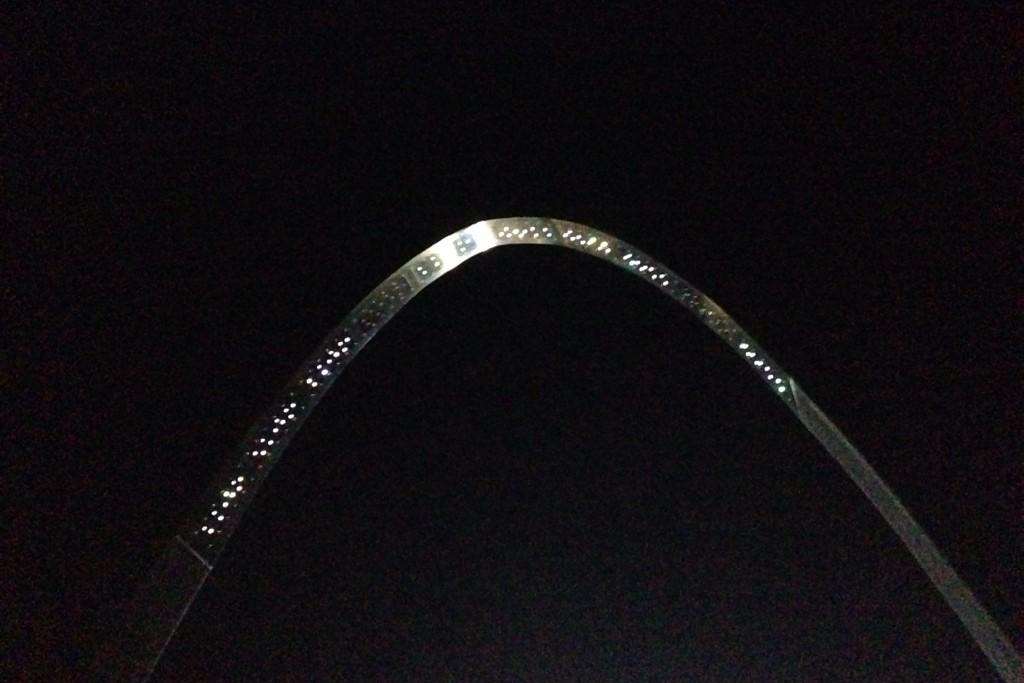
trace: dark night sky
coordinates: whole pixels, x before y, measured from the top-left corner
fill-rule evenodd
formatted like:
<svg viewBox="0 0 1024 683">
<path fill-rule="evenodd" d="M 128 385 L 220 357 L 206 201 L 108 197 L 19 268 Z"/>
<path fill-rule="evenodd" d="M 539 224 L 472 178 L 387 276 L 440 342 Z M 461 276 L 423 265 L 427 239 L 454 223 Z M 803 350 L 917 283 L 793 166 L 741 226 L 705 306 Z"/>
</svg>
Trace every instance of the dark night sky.
<svg viewBox="0 0 1024 683">
<path fill-rule="evenodd" d="M 95 13 L 74 19 L 46 9 L 11 22 L 27 47 L 6 51 L 5 210 L 5 392 L 14 398 L 6 448 L 3 540 L 7 658 L 16 677 L 83 678 L 104 624 L 257 416 L 325 333 L 394 268 L 442 236 L 483 218 L 535 214 L 581 221 L 638 245 L 713 297 L 800 381 L 901 497 L 1018 647 L 1024 647 L 1020 377 L 1021 80 L 1024 13 L 1010 2 L 978 9 L 880 10 L 870 15 L 739 13 L 708 5 L 680 24 L 625 13 L 590 24 L 571 15 L 363 16 L 325 13 Z M 372 342 L 325 399 L 264 487 L 166 654 L 154 679 L 735 680 L 993 680 L 987 661 L 879 516 L 790 414 L 723 345 L 674 303 L 608 265 L 564 250 L 522 246 L 481 255 L 421 294 Z M 648 43 L 655 32 L 673 36 L 673 49 Z"/>
</svg>

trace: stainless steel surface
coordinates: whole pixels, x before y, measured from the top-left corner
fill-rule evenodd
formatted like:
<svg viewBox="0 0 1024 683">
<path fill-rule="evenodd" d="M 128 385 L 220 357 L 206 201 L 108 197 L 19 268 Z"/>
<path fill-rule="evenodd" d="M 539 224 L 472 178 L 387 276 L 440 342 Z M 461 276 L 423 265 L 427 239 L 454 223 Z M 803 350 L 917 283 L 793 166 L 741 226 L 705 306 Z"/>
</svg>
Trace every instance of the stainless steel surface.
<svg viewBox="0 0 1024 683">
<path fill-rule="evenodd" d="M 252 426 L 234 457 L 207 494 L 177 541 L 207 570 L 212 569 L 255 494 L 305 420 L 347 365 L 373 337 L 414 295 L 467 260 L 496 247 L 520 244 L 543 244 L 574 249 L 603 259 L 646 281 L 690 311 L 746 361 L 753 373 L 787 406 L 838 462 L 882 514 L 1006 681 L 1020 681 L 1024 675 L 1020 657 L 985 610 L 901 503 L 839 430 L 800 389 L 796 382 L 718 305 L 671 270 L 633 246 L 585 225 L 547 218 L 520 217 L 482 221 L 443 238 L 411 259 L 364 298 L 306 361 L 267 413 Z M 167 632 L 158 646 L 134 657 L 142 677 L 152 670 L 202 582 L 181 594 L 147 593 L 138 607 L 137 620 L 145 622 L 147 613 L 168 613 L 167 605 L 177 605 L 177 619 L 160 621 Z"/>
</svg>

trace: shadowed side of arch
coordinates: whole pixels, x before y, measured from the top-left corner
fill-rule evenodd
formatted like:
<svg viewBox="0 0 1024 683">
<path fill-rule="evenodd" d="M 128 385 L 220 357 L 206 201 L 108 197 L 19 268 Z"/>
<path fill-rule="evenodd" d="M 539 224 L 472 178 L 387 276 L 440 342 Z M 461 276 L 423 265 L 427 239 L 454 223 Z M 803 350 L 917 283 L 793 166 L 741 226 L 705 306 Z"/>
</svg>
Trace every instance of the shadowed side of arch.
<svg viewBox="0 0 1024 683">
<path fill-rule="evenodd" d="M 443 238 L 407 262 L 365 297 L 328 336 L 300 367 L 277 400 L 251 427 L 241 444 L 178 536 L 174 538 L 135 600 L 125 631 L 128 636 L 100 667 L 128 679 L 144 679 L 153 671 L 165 648 L 266 477 L 317 404 L 360 350 L 415 295 L 466 260 L 496 247 L 517 244 L 543 244 L 574 249 L 610 262 L 645 281 L 689 310 L 748 363 L 750 368 L 811 432 L 878 509 L 1005 680 L 1024 681 L 1024 664 L 1002 632 L 903 505 L 858 451 L 795 382 L 739 325 L 709 298 L 658 261 L 625 242 L 587 226 L 553 219 L 520 217 L 482 221 Z"/>
</svg>

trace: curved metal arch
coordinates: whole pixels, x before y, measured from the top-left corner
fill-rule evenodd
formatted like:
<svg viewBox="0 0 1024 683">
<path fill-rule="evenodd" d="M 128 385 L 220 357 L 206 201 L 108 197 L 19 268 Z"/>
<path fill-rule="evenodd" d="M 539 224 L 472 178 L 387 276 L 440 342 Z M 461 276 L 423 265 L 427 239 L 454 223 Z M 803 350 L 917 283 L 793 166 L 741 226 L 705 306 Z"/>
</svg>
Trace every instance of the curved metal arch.
<svg viewBox="0 0 1024 683">
<path fill-rule="evenodd" d="M 267 475 L 319 401 L 363 347 L 417 293 L 464 262 L 495 247 L 519 244 L 542 244 L 570 248 L 605 260 L 644 280 L 688 309 L 747 362 L 751 369 L 820 442 L 881 513 L 1006 682 L 1024 680 L 1022 660 L 995 623 L 914 519 L 866 460 L 788 374 L 720 306 L 668 268 L 632 245 L 585 225 L 547 218 L 520 217 L 481 221 L 441 239 L 403 265 L 362 300 L 322 342 L 316 352 L 305 361 L 275 403 L 253 424 L 227 468 L 222 472 L 186 526 L 167 549 L 137 599 L 129 624 L 130 640 L 121 651 L 117 669 L 124 677 L 147 678 Z"/>
</svg>

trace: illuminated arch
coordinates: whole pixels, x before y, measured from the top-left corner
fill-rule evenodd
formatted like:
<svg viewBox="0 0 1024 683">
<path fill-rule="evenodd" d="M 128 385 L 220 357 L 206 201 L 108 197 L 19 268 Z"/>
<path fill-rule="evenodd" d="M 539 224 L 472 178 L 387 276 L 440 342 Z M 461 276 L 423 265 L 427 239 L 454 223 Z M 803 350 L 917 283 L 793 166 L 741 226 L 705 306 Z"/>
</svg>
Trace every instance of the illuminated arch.
<svg viewBox="0 0 1024 683">
<path fill-rule="evenodd" d="M 1005 680 L 1024 680 L 1022 659 L 937 548 L 861 454 L 773 359 L 713 301 L 659 262 L 629 244 L 587 226 L 555 219 L 521 217 L 481 221 L 444 238 L 411 259 L 365 297 L 323 341 L 266 413 L 255 422 L 229 464 L 183 530 L 172 542 L 136 599 L 127 630 L 131 635 L 118 653 L 113 667 L 124 677 L 147 678 L 267 474 L 318 403 L 344 369 L 384 324 L 421 290 L 468 259 L 499 246 L 525 244 L 560 246 L 591 254 L 641 278 L 688 309 L 747 362 L 750 368 L 813 434 L 881 513 Z"/>
</svg>

